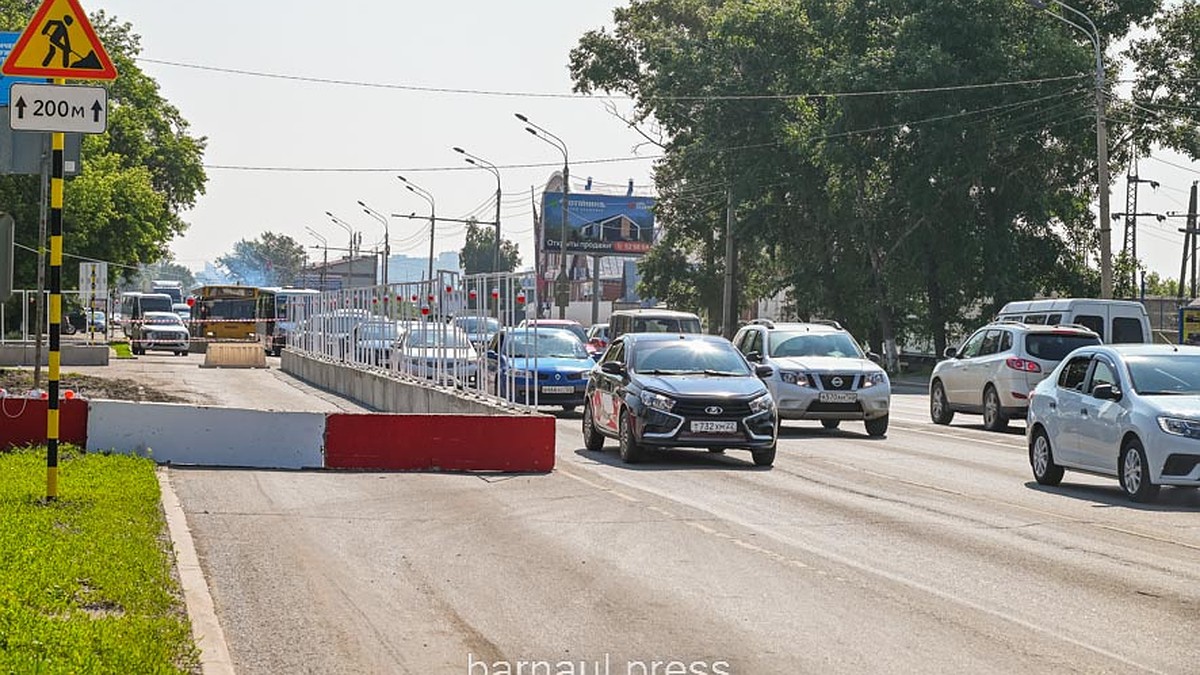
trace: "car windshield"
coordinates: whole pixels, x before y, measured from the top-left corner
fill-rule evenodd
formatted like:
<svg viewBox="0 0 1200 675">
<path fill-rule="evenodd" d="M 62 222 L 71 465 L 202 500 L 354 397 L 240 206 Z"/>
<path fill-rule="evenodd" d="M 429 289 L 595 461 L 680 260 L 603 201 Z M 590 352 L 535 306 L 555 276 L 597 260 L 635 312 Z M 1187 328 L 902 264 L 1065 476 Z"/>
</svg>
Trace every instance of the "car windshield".
<svg viewBox="0 0 1200 675">
<path fill-rule="evenodd" d="M 647 374 L 698 374 L 744 376 L 751 374 L 748 366 L 738 352 L 730 345 L 715 342 L 695 340 L 658 340 L 636 344 L 634 352 L 633 371 Z"/>
<path fill-rule="evenodd" d="M 584 359 L 588 358 L 587 350 L 573 332 L 558 330 L 540 330 L 535 333 L 534 331 L 515 333 L 506 336 L 504 349 L 507 355 L 514 358 L 555 358 Z"/>
<path fill-rule="evenodd" d="M 662 333 L 662 332 L 696 334 L 702 333 L 698 318 L 682 318 L 666 317 L 662 318 L 638 317 L 634 319 L 631 332 L 639 332 Z"/>
<path fill-rule="evenodd" d="M 499 330 L 499 323 L 496 319 L 481 317 L 462 317 L 455 320 L 457 326 L 470 333 L 493 333 Z"/>
<path fill-rule="evenodd" d="M 408 344 L 412 347 L 425 348 L 431 347 L 462 348 L 470 347 L 468 336 L 459 329 L 443 324 L 419 324 L 409 328 Z"/>
<path fill-rule="evenodd" d="M 537 327 L 541 330 L 553 329 L 554 330 L 565 330 L 571 333 L 582 342 L 586 342 L 588 340 L 586 332 L 581 325 L 575 324 L 548 324 L 535 322 L 528 325 L 532 327 Z"/>
<path fill-rule="evenodd" d="M 1200 395 L 1200 356 L 1172 354 L 1167 355 L 1131 356 L 1126 358 L 1131 378 L 1133 390 L 1143 395 Z"/>
<path fill-rule="evenodd" d="M 395 323 L 387 322 L 372 322 L 363 324 L 358 327 L 358 338 L 361 340 L 395 340 L 399 335 L 399 331 Z"/>
<path fill-rule="evenodd" d="M 1026 352 L 1032 357 L 1043 360 L 1052 361 L 1060 361 L 1073 350 L 1080 347 L 1100 344 L 1100 340 L 1097 336 L 1074 333 L 1030 333 L 1025 336 Z"/>
<path fill-rule="evenodd" d="M 855 341 L 846 333 L 793 333 L 771 332 L 769 340 L 770 356 L 778 358 L 783 357 L 837 357 L 862 358 L 862 353 Z"/>
</svg>

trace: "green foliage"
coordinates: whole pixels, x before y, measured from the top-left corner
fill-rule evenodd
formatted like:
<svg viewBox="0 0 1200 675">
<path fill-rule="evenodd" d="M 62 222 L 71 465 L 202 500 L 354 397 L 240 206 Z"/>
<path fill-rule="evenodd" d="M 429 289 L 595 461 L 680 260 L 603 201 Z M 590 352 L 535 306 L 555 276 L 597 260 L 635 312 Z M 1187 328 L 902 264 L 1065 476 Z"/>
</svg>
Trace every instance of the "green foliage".
<svg viewBox="0 0 1200 675">
<path fill-rule="evenodd" d="M 77 455 L 67 447 L 60 462 L 60 499 L 53 503 L 43 502 L 46 475 L 44 449 L 0 455 L 0 575 L 0 672 L 29 673 L 93 673 L 97 672 L 186 673 L 198 668 L 198 659 L 172 570 L 159 503 L 159 492 L 153 461 L 125 456 Z"/>
<path fill-rule="evenodd" d="M 501 239 L 499 269 L 496 269 L 495 249 L 496 235 L 492 225 L 481 225 L 473 220 L 467 223 L 465 243 L 460 252 L 460 260 L 466 274 L 501 272 L 513 272 L 520 264 L 520 255 L 516 244 L 507 239 Z"/>
<path fill-rule="evenodd" d="M 1133 41 L 1126 54 L 1135 62 L 1136 76 L 1132 92 L 1133 104 L 1124 106 L 1121 112 L 1133 118 L 1131 134 L 1143 153 L 1148 153 L 1151 143 L 1157 143 L 1186 154 L 1194 159 L 1200 157 L 1200 106 L 1200 55 L 1196 54 L 1200 41 L 1200 1 L 1186 0 L 1170 7 L 1150 21 L 1149 37 Z"/>
<path fill-rule="evenodd" d="M 232 252 L 217 258 L 216 263 L 224 268 L 229 275 L 241 283 L 254 286 L 287 286 L 294 285 L 307 261 L 307 254 L 303 246 L 289 236 L 268 231 L 263 233 L 258 240 L 241 240 L 235 244 Z"/>
<path fill-rule="evenodd" d="M 192 136 L 182 113 L 163 98 L 156 82 L 139 69 L 134 58 L 140 53 L 139 38 L 128 23 L 121 23 L 101 10 L 90 19 L 118 71 L 118 79 L 105 85 L 109 91 L 108 132 L 83 138 L 81 175 L 67 179 L 64 197 L 64 252 L 130 266 L 157 261 L 167 255 L 169 241 L 188 227 L 178 213 L 194 204 L 207 179 L 201 164 L 206 139 Z M 0 203 L 17 218 L 17 243 L 37 249 L 39 208 L 43 201 L 37 176 L 0 175 Z M 38 4 L 15 0 L 0 0 L 0 27 L 11 30 L 22 30 Z M 16 287 L 31 288 L 36 285 L 36 255 L 20 248 L 16 268 Z M 64 262 L 64 288 L 75 287 L 78 261 L 67 256 Z M 114 282 L 121 268 L 110 264 L 110 282 Z"/>
<path fill-rule="evenodd" d="M 665 132 L 664 155 L 655 168 L 663 242 L 641 264 L 644 292 L 711 316 L 720 311 L 727 198 L 732 202 L 739 304 L 785 291 L 796 315 L 835 317 L 879 346 L 904 335 L 925 335 L 944 348 L 947 325 L 967 314 L 1040 293 L 1094 294 L 1099 287 L 1083 260 L 1098 247 L 1089 203 L 1096 189 L 1093 62 L 1089 39 L 1025 4 L 1008 0 L 838 2 L 785 0 L 636 0 L 614 11 L 614 26 L 587 32 L 572 51 L 569 63 L 577 92 L 621 92 L 634 98 L 634 121 L 654 120 Z M 1131 23 L 1151 15 L 1160 3 L 1142 0 L 1104 9 L 1075 3 L 1097 17 L 1106 41 L 1122 36 Z M 950 85 L 982 86 L 913 93 Z M 994 86 L 1023 79 L 1028 84 Z"/>
</svg>

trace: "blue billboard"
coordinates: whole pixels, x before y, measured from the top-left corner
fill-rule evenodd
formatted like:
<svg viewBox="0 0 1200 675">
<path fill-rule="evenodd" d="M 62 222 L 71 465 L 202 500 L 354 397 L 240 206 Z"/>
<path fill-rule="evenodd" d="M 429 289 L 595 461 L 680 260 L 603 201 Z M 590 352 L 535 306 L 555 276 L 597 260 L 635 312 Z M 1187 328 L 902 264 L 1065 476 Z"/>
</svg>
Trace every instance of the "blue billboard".
<svg viewBox="0 0 1200 675">
<path fill-rule="evenodd" d="M 46 80 L 26 77 L 16 77 L 0 76 L 0 106 L 6 106 L 10 105 L 10 88 L 12 84 L 19 82 L 43 82 Z M 0 64 L 6 59 L 9 53 L 15 45 L 21 33 L 19 32 L 0 32 Z"/>
<path fill-rule="evenodd" d="M 563 220 L 563 192 L 545 192 L 542 197 L 542 248 L 553 253 L 562 250 L 564 239 L 566 253 L 597 255 L 642 255 L 648 251 L 654 240 L 654 198 L 617 195 L 603 195 L 586 192 L 569 194 L 566 201 L 567 218 L 565 228 Z"/>
</svg>

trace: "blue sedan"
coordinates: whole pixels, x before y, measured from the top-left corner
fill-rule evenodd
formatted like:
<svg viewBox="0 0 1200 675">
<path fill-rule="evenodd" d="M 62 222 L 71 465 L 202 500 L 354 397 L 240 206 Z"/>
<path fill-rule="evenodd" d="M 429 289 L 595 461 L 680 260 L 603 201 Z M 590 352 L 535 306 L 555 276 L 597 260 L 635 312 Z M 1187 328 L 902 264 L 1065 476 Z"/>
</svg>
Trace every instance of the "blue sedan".
<svg viewBox="0 0 1200 675">
<path fill-rule="evenodd" d="M 517 328 L 498 332 L 490 341 L 487 354 L 489 378 L 493 392 L 508 400 L 527 405 L 548 406 L 560 406 L 568 412 L 583 404 L 590 370 L 595 364 L 581 340 L 568 330 L 543 328 Z"/>
</svg>

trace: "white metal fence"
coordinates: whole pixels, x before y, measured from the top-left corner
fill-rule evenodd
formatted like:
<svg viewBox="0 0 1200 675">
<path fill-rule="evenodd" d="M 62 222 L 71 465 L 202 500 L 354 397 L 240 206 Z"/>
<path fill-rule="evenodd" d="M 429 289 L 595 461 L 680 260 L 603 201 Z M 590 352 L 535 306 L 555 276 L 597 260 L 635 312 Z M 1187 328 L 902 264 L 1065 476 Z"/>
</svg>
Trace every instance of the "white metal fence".
<svg viewBox="0 0 1200 675">
<path fill-rule="evenodd" d="M 0 304 L 0 344 L 7 342 L 27 343 L 35 341 L 36 335 L 34 327 L 37 322 L 37 290 L 13 290 L 15 300 L 7 303 L 10 309 L 14 307 L 13 302 L 20 308 L 17 312 L 5 311 L 4 304 Z M 63 316 L 61 318 L 62 333 L 67 335 L 78 334 L 87 336 L 95 341 L 106 342 L 110 332 L 108 328 L 111 321 L 111 309 L 106 302 L 97 307 L 94 315 L 97 323 L 102 319 L 103 328 L 94 325 L 87 311 L 82 308 L 83 303 L 80 291 L 76 290 L 62 291 Z M 48 309 L 44 310 L 42 333 L 49 334 L 49 291 L 43 291 L 43 306 Z"/>
</svg>

